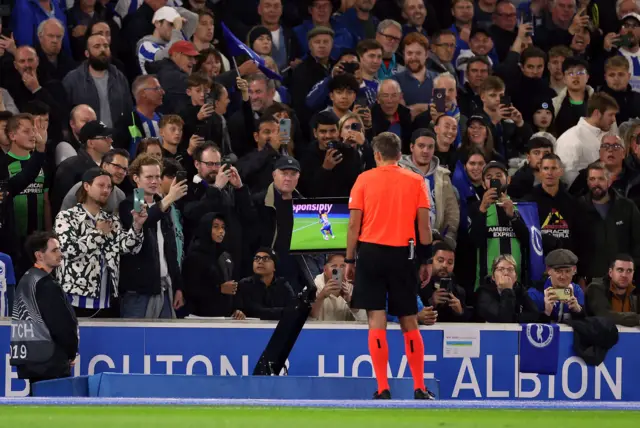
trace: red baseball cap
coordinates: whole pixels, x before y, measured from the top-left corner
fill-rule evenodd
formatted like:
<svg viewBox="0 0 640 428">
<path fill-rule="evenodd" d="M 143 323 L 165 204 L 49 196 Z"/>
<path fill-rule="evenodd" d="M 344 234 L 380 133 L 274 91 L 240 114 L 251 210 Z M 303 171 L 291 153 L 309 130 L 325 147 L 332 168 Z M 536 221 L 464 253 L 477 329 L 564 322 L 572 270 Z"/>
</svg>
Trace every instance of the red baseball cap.
<svg viewBox="0 0 640 428">
<path fill-rule="evenodd" d="M 194 57 L 199 55 L 199 53 L 193 44 L 194 43 L 185 40 L 176 42 L 170 47 L 169 51 L 169 55 L 176 53 L 181 53 L 185 55 Z"/>
</svg>

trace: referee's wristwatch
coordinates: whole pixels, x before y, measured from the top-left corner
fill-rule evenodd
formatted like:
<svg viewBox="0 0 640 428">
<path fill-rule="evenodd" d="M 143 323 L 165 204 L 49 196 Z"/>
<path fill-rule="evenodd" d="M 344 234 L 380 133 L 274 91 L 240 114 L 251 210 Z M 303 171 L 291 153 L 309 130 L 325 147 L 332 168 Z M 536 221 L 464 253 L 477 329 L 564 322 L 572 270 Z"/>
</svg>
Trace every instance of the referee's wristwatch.
<svg viewBox="0 0 640 428">
<path fill-rule="evenodd" d="M 345 258 L 344 262 L 347 264 L 354 264 L 356 263 L 356 259 L 355 258 L 351 259 L 347 259 Z"/>
</svg>

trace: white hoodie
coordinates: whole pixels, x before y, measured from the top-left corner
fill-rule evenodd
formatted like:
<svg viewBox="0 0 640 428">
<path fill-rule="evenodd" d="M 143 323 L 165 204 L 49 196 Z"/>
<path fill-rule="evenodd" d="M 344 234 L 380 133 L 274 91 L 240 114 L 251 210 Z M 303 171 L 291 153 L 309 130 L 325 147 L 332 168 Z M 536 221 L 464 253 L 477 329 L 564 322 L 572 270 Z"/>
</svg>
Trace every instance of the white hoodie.
<svg viewBox="0 0 640 428">
<path fill-rule="evenodd" d="M 556 143 L 556 153 L 561 159 L 565 168 L 564 181 L 570 186 L 578 175 L 581 170 L 586 168 L 589 164 L 598 160 L 601 140 L 604 135 L 617 135 L 617 125 L 614 123 L 608 132 L 602 131 L 600 128 L 590 125 L 584 117 L 579 120 L 578 124 L 568 130 L 559 137 Z"/>
</svg>

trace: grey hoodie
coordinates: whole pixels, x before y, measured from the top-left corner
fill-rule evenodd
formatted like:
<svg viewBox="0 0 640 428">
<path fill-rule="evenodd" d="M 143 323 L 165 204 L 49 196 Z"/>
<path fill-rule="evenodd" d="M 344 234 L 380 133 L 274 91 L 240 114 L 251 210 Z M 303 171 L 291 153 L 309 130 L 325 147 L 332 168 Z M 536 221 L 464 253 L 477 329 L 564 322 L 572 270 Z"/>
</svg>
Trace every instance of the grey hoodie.
<svg viewBox="0 0 640 428">
<path fill-rule="evenodd" d="M 460 211 L 455 191 L 450 179 L 450 170 L 439 166 L 439 159 L 434 156 L 432 160 L 427 174 L 423 174 L 421 170 L 413 163 L 411 155 L 403 155 L 399 162 L 399 166 L 421 175 L 425 180 L 429 193 L 428 197 L 431 202 L 435 199 L 435 216 L 431 214 L 431 224 L 432 228 L 439 231 L 449 245 L 455 248 L 457 234 L 460 218 Z M 430 183 L 427 178 L 434 175 L 435 189 L 431 189 Z"/>
</svg>

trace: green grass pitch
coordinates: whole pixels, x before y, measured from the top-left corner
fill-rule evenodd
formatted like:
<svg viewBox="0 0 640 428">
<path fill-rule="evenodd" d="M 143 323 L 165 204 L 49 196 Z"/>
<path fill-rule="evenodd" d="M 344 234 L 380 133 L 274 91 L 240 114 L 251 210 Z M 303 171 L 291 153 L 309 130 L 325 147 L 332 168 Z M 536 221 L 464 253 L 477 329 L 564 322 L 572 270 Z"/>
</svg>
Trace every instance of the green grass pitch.
<svg viewBox="0 0 640 428">
<path fill-rule="evenodd" d="M 285 428 L 289 427 L 302 428 L 407 428 L 426 427 L 465 428 L 479 427 L 496 428 L 540 427 L 585 428 L 636 428 L 640 419 L 640 412 L 619 411 L 501 410 L 381 409 L 343 409 L 240 407 L 55 407 L 48 406 L 36 407 L 29 406 L 17 407 L 0 407 L 0 419 L 2 427 L 29 428 L 121 428 L 140 427 L 167 428 L 202 428 L 206 427 L 227 428 Z"/>
<path fill-rule="evenodd" d="M 347 217 L 341 218 L 331 218 L 332 230 L 336 238 L 325 241 L 320 231 L 322 225 L 318 222 L 318 218 L 308 217 L 310 218 L 296 218 L 294 222 L 292 238 L 292 247 L 300 251 L 321 249 L 325 250 L 344 250 L 346 247 L 346 238 L 349 220 Z"/>
</svg>

